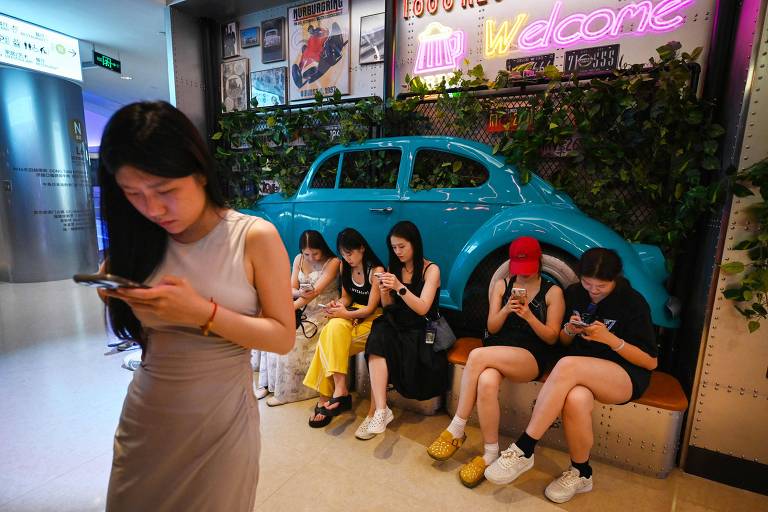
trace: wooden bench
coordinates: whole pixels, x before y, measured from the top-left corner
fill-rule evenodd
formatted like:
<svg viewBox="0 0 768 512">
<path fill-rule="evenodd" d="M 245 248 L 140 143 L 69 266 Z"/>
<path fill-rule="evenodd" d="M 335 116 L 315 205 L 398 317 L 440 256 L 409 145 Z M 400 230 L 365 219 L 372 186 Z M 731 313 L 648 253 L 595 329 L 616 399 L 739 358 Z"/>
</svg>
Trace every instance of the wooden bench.
<svg viewBox="0 0 768 512">
<path fill-rule="evenodd" d="M 595 442 L 592 452 L 592 458 L 603 460 L 639 472 L 665 478 L 675 465 L 684 414 L 688 406 L 688 401 L 678 381 L 671 375 L 654 370 L 648 390 L 638 400 L 621 406 L 596 403 L 593 415 L 593 426 Z M 504 379 L 500 393 L 501 413 L 500 432 L 513 437 L 518 437 L 527 425 L 537 396 L 547 375 L 541 380 L 523 384 L 516 384 Z M 471 350 L 483 346 L 479 338 L 460 338 L 449 352 L 448 360 L 453 365 L 452 384 L 446 396 L 446 408 L 451 415 L 455 414 L 458 402 L 462 374 Z M 543 444 L 567 451 L 562 425 L 559 418 L 542 439 Z M 468 422 L 478 425 L 476 410 Z"/>
</svg>

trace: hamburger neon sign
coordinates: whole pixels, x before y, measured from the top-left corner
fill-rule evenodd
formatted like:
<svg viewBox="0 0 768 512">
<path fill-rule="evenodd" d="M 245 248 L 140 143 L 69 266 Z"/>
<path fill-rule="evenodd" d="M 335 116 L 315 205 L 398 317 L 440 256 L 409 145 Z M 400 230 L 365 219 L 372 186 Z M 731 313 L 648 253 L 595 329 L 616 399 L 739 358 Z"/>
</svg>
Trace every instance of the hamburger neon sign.
<svg viewBox="0 0 768 512">
<path fill-rule="evenodd" d="M 522 26 L 530 18 L 527 13 L 519 13 L 511 23 L 502 22 L 495 32 L 495 23 L 486 23 L 486 56 L 499 55 L 516 48 L 523 51 L 541 50 L 546 48 L 570 46 L 581 43 L 615 39 L 631 34 L 638 36 L 646 34 L 671 31 L 680 27 L 686 21 L 682 11 L 693 4 L 695 0 L 662 0 L 654 4 L 652 0 L 632 1 L 619 8 L 602 8 L 589 11 L 567 14 L 563 12 L 563 1 L 557 0 L 553 5 L 547 18 L 534 20 Z M 465 9 L 476 5 L 486 5 L 486 0 L 412 0 L 409 11 L 409 0 L 403 0 L 403 17 L 408 20 L 411 15 L 420 17 L 427 13 L 435 15 L 441 7 L 448 12 L 458 5 Z M 623 32 L 624 23 L 632 23 L 635 29 L 631 32 Z"/>
</svg>

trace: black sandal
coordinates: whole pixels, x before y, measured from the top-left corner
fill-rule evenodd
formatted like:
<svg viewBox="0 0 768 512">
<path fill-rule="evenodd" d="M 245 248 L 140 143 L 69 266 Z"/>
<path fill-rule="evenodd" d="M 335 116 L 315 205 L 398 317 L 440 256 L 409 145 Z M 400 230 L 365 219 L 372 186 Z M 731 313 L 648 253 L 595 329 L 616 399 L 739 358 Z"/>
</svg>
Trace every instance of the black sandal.
<svg viewBox="0 0 768 512">
<path fill-rule="evenodd" d="M 352 406 L 352 396 L 348 394 L 343 396 L 331 398 L 328 402 L 330 404 L 338 404 L 338 406 L 332 409 L 324 408 L 327 412 L 333 416 L 337 416 L 343 412 L 351 410 Z"/>
<path fill-rule="evenodd" d="M 310 418 L 308 423 L 311 428 L 321 428 L 327 425 L 332 421 L 333 417 L 330 411 L 326 409 L 320 405 L 316 405 L 314 409 L 314 415 Z M 324 416 L 322 420 L 314 420 L 313 418 L 317 416 L 318 414 L 322 414 Z"/>
</svg>

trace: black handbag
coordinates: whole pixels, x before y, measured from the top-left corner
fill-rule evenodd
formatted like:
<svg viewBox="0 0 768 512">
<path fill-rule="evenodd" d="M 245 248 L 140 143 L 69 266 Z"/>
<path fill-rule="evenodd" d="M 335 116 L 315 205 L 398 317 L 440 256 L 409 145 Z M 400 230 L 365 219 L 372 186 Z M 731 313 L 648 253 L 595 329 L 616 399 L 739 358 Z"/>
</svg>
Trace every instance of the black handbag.
<svg viewBox="0 0 768 512">
<path fill-rule="evenodd" d="M 434 337 L 433 350 L 436 352 L 447 350 L 451 348 L 456 341 L 456 337 L 450 326 L 444 317 L 440 316 L 435 320 L 427 320 L 427 331 L 430 331 L 434 332 Z"/>
</svg>

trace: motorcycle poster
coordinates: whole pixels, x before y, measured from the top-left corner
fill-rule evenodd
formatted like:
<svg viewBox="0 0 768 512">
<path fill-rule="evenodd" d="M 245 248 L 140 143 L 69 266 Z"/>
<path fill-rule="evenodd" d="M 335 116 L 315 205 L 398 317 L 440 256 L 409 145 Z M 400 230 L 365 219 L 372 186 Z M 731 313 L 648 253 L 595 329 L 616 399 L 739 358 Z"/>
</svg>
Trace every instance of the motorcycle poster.
<svg viewBox="0 0 768 512">
<path fill-rule="evenodd" d="M 323 0 L 303 4 L 289 9 L 289 76 L 291 101 L 312 100 L 318 91 L 325 96 L 332 96 L 337 89 L 342 94 L 349 94 L 350 36 L 350 14 L 347 0 Z"/>
</svg>

